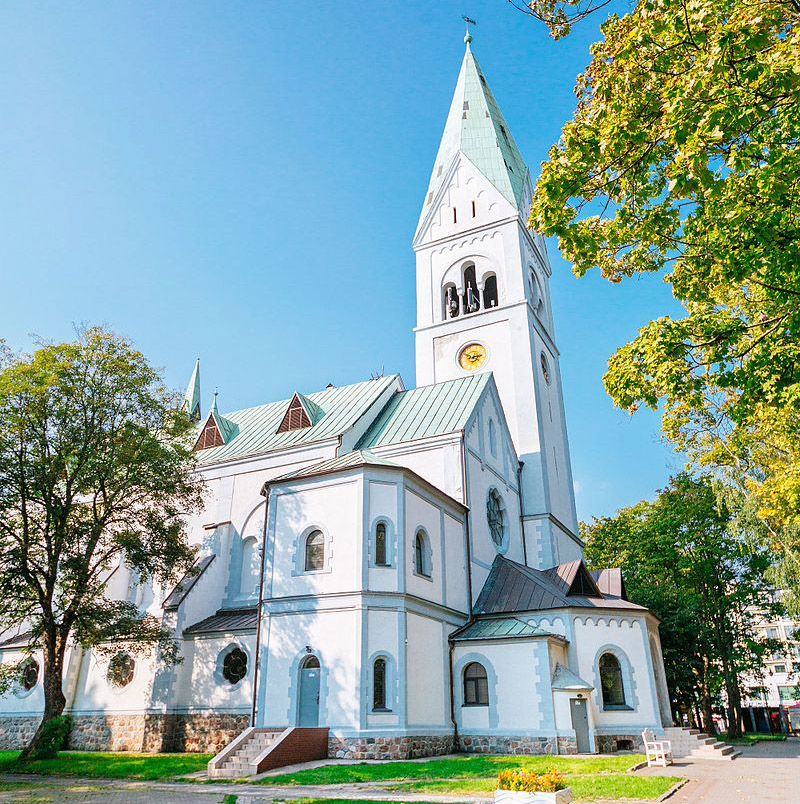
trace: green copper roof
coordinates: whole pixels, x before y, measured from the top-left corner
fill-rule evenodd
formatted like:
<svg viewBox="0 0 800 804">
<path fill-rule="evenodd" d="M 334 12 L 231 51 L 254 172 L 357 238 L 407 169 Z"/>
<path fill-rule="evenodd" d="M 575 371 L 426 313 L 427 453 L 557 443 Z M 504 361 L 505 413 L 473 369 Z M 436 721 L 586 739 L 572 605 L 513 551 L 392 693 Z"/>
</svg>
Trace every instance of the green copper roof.
<svg viewBox="0 0 800 804">
<path fill-rule="evenodd" d="M 321 475 L 366 466 L 387 467 L 395 469 L 402 468 L 399 465 L 365 450 L 355 450 L 341 456 L 315 463 L 277 477 L 269 482 L 273 483 Z"/>
<path fill-rule="evenodd" d="M 532 637 L 551 636 L 551 634 L 514 617 L 505 617 L 501 618 L 480 619 L 461 627 L 451 634 L 450 638 L 456 641 Z"/>
<path fill-rule="evenodd" d="M 449 167 L 457 152 L 462 152 L 511 204 L 523 212 L 523 200 L 528 174 L 528 170 L 499 107 L 468 44 L 425 199 L 421 221 L 446 176 Z"/>
<path fill-rule="evenodd" d="M 219 431 L 226 445 L 237 435 L 239 430 L 236 423 L 221 415 L 218 409 L 217 400 L 218 394 L 215 392 L 211 409 L 209 413 L 209 417 L 213 417 Z"/>
<path fill-rule="evenodd" d="M 189 417 L 192 421 L 199 421 L 201 418 L 201 401 L 199 372 L 200 362 L 198 357 L 187 388 L 181 408 Z"/>
<path fill-rule="evenodd" d="M 395 393 L 377 419 L 357 444 L 356 449 L 365 449 L 425 438 L 463 430 L 478 400 L 491 378 L 491 373 L 482 373 L 453 380 Z"/>
<path fill-rule="evenodd" d="M 335 438 L 345 433 L 394 386 L 402 388 L 399 375 L 390 375 L 343 387 L 332 387 L 304 396 L 305 400 L 324 411 L 324 415 L 310 427 L 279 433 L 277 431 L 291 400 L 287 399 L 241 410 L 225 413 L 224 418 L 239 429 L 234 437 L 223 445 L 202 450 L 196 453 L 198 462 L 203 465 L 266 453 L 275 450 Z"/>
</svg>

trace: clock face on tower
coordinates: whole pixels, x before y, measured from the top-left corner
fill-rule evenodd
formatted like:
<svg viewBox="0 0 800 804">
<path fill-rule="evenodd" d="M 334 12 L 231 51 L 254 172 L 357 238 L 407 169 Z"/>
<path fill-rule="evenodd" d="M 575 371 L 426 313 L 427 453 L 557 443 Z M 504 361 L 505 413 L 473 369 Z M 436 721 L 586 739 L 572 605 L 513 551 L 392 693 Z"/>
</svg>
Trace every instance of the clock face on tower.
<svg viewBox="0 0 800 804">
<path fill-rule="evenodd" d="M 477 343 L 469 343 L 460 350 L 458 357 L 459 365 L 464 369 L 470 371 L 476 370 L 485 364 L 487 357 L 487 352 L 485 347 Z"/>
</svg>

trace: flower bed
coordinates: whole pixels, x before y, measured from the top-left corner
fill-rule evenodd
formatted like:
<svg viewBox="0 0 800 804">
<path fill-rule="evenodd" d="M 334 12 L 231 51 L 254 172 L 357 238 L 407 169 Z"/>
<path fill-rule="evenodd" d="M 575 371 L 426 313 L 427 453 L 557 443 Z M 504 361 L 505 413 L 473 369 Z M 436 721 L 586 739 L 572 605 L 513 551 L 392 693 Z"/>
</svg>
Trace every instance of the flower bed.
<svg viewBox="0 0 800 804">
<path fill-rule="evenodd" d="M 569 804 L 573 798 L 571 790 L 566 783 L 565 777 L 554 769 L 543 773 L 509 770 L 500 772 L 494 797 L 495 804 Z"/>
</svg>

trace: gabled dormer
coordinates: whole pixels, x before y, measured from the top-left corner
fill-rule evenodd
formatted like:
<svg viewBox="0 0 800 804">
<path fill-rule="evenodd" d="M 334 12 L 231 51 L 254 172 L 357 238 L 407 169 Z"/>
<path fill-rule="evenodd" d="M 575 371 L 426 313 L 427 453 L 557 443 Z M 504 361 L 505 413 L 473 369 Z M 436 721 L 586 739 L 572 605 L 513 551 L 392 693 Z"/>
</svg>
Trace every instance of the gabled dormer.
<svg viewBox="0 0 800 804">
<path fill-rule="evenodd" d="M 230 442 L 238 432 L 238 426 L 220 414 L 217 405 L 217 394 L 215 393 L 212 407 L 203 425 L 199 436 L 194 446 L 194 451 L 203 450 L 208 448 L 222 446 Z"/>
<path fill-rule="evenodd" d="M 321 420 L 324 413 L 321 407 L 297 391 L 289 403 L 284 416 L 278 428 L 277 433 L 287 432 L 311 427 Z"/>
</svg>

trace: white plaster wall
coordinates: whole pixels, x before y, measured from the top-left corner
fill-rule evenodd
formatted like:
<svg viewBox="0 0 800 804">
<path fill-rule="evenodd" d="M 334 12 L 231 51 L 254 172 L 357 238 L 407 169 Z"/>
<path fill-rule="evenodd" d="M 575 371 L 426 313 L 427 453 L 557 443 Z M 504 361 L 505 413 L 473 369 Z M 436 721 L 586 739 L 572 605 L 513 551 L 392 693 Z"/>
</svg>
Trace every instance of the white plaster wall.
<svg viewBox="0 0 800 804">
<path fill-rule="evenodd" d="M 135 662 L 134 676 L 129 684 L 121 688 L 114 687 L 107 679 L 108 667 L 112 657 L 100 654 L 94 650 L 85 651 L 78 680 L 74 704 L 72 711 L 76 713 L 86 713 L 102 711 L 117 712 L 142 712 L 150 708 L 155 665 L 154 651 L 146 656 L 131 654 Z"/>
<path fill-rule="evenodd" d="M 590 697 L 594 720 L 598 731 L 607 733 L 652 727 L 659 729 L 661 722 L 649 664 L 646 625 L 643 617 L 608 615 L 580 615 L 573 617 L 574 646 L 577 652 L 577 674 L 596 688 Z M 635 689 L 631 690 L 626 687 L 626 702 L 636 707 L 633 711 L 603 710 L 597 665 L 599 648 L 606 645 L 613 645 L 623 650 L 631 665 Z"/>
<path fill-rule="evenodd" d="M 444 603 L 444 589 L 445 567 L 443 563 L 443 539 L 440 509 L 418 493 L 406 488 L 404 495 L 405 504 L 406 584 L 406 591 L 419 597 L 437 602 Z M 416 533 L 421 527 L 426 531 L 430 543 L 431 555 L 431 574 L 428 578 L 415 574 L 414 549 Z"/>
<path fill-rule="evenodd" d="M 32 715 L 42 713 L 44 706 L 44 700 L 42 682 L 43 659 L 41 650 L 38 650 L 29 655 L 39 663 L 39 679 L 35 687 L 29 692 L 18 686 L 0 696 L 0 716 L 13 715 Z M 27 657 L 21 649 L 0 649 L 0 664 L 17 665 Z M 65 672 L 69 662 L 65 661 Z"/>
<path fill-rule="evenodd" d="M 362 479 L 354 473 L 343 476 L 334 476 L 304 483 L 285 486 L 276 492 L 271 503 L 274 528 L 271 540 L 272 558 L 267 562 L 266 597 L 278 597 L 300 595 L 314 595 L 343 590 L 351 591 L 361 588 L 361 569 L 363 533 Z M 314 528 L 321 529 L 326 536 L 326 567 L 322 572 L 304 573 L 304 545 L 301 536 Z"/>
<path fill-rule="evenodd" d="M 467 613 L 470 611 L 464 522 L 445 513 L 444 518 L 444 541 L 446 558 L 445 563 L 445 576 L 446 580 L 445 603 L 450 608 Z"/>
<path fill-rule="evenodd" d="M 262 632 L 261 672 L 259 703 L 260 708 L 258 723 L 262 725 L 296 725 L 299 666 L 308 646 L 319 659 L 321 665 L 320 724 L 337 729 L 351 730 L 359 728 L 360 692 L 361 611 L 355 606 L 325 609 L 309 605 L 305 611 L 274 615 L 265 619 Z"/>
<path fill-rule="evenodd" d="M 404 647 L 400 644 L 401 623 L 404 615 L 399 610 L 370 607 L 366 612 L 367 624 L 367 632 L 362 679 L 363 707 L 366 714 L 365 722 L 368 728 L 397 728 L 401 723 L 401 719 L 405 706 L 405 673 L 399 673 Z M 372 712 L 372 658 L 379 654 L 389 657 L 386 702 L 390 713 Z"/>
<path fill-rule="evenodd" d="M 410 469 L 436 487 L 455 499 L 463 502 L 463 483 L 462 479 L 460 434 L 456 433 L 418 441 L 402 443 L 378 448 L 374 451 L 395 463 Z"/>
<path fill-rule="evenodd" d="M 180 667 L 183 682 L 178 684 L 179 696 L 176 696 L 175 709 L 194 711 L 212 709 L 219 712 L 249 713 L 252 704 L 255 634 L 227 634 L 186 640 L 184 651 L 184 663 Z M 238 683 L 232 686 L 221 674 L 221 662 L 223 655 L 236 646 L 244 651 L 248 657 L 247 675 Z"/>
<path fill-rule="evenodd" d="M 439 621 L 409 612 L 406 616 L 407 638 L 406 664 L 404 669 L 407 689 L 407 720 L 409 728 L 446 726 L 449 721 L 449 694 L 447 668 L 446 641 L 447 632 L 455 629 Z"/>
<path fill-rule="evenodd" d="M 370 477 L 367 483 L 367 516 L 368 530 L 364 552 L 368 557 L 368 589 L 376 591 L 397 591 L 399 587 L 398 571 L 398 562 L 402 560 L 399 529 L 401 521 L 399 503 L 401 493 L 400 486 L 401 479 L 397 473 L 387 474 L 386 478 Z M 383 522 L 387 530 L 387 559 L 389 566 L 384 567 L 375 565 L 375 548 L 374 539 L 377 522 Z"/>
</svg>

